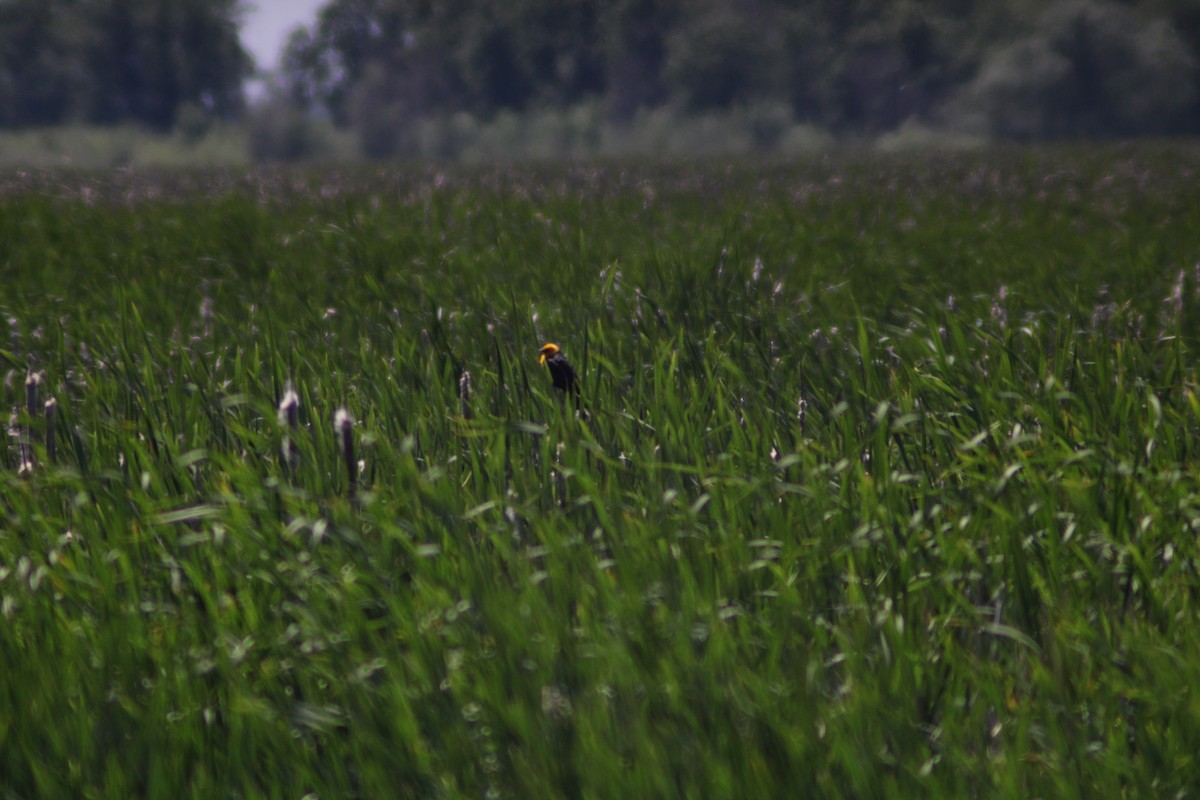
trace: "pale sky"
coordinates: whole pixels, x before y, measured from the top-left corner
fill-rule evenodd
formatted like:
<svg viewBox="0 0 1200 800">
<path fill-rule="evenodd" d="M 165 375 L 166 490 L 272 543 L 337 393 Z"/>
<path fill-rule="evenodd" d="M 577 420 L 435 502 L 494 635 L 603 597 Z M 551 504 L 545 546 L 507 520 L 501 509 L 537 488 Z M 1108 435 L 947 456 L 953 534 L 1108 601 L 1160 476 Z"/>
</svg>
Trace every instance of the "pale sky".
<svg viewBox="0 0 1200 800">
<path fill-rule="evenodd" d="M 241 34 L 243 45 L 252 56 L 260 69 L 270 70 L 275 68 L 280 52 L 293 29 L 301 25 L 308 25 L 314 20 L 318 9 L 330 0 L 242 0 L 246 10 Z"/>
</svg>

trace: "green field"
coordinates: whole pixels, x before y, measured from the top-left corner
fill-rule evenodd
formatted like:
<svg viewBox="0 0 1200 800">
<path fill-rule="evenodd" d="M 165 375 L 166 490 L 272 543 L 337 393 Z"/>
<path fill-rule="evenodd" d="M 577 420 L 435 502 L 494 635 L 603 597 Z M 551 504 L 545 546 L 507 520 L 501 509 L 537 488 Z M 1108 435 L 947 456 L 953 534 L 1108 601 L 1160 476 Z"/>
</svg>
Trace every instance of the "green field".
<svg viewBox="0 0 1200 800">
<path fill-rule="evenodd" d="M 254 172 L 11 172 L 0 175 L 0 408 L 8 421 L 0 465 L 0 797 L 593 797 L 1185 797 L 1200 784 L 1200 147 L 1160 144 L 895 156 L 836 155 L 804 163 L 322 169 Z M 544 341 L 559 342 L 582 376 L 587 420 L 557 397 L 536 353 Z M 353 417 L 351 473 L 333 420 L 339 408 Z M 277 411 L 290 383 L 299 403 L 295 429 Z"/>
</svg>

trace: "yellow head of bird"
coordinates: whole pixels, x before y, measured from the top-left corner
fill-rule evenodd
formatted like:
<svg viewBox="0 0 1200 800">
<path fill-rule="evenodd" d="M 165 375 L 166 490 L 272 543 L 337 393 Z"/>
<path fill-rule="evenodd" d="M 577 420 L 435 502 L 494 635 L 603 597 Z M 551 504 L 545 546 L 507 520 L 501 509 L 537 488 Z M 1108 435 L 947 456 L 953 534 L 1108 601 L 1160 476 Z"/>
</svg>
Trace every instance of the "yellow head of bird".
<svg viewBox="0 0 1200 800">
<path fill-rule="evenodd" d="M 555 343 L 547 343 L 540 349 L 540 358 L 539 363 L 544 365 L 548 358 L 552 357 L 560 352 L 560 348 Z"/>
</svg>

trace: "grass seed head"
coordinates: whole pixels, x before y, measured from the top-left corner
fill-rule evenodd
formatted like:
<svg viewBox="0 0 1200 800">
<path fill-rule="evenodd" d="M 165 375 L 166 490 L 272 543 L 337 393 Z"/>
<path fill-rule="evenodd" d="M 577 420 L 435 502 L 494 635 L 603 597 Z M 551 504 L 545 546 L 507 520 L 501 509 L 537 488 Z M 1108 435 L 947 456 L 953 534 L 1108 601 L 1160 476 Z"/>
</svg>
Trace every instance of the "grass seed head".
<svg viewBox="0 0 1200 800">
<path fill-rule="evenodd" d="M 555 488 L 559 505 L 565 507 L 567 502 L 566 489 L 566 477 L 562 466 L 563 458 L 566 448 L 565 443 L 560 441 L 555 448 L 554 461 L 556 468 L 554 471 Z"/>
</svg>

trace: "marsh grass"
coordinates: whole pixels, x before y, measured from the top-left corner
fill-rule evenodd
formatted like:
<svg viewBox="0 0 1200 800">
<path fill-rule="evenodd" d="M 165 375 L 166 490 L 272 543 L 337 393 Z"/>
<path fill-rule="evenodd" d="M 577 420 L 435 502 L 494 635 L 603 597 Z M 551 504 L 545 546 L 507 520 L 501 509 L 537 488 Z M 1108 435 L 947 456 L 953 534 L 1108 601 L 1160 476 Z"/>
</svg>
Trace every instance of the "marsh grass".
<svg viewBox="0 0 1200 800">
<path fill-rule="evenodd" d="M 11 451 L 0 477 L 0 653 L 7 668 L 0 700 L 0 783 L 10 796 L 586 796 L 1178 796 L 1198 784 L 1197 489 L 1197 159 L 1191 149 L 1164 147 L 819 161 L 776 169 L 719 166 L 484 169 L 468 172 L 42 173 L 0 180 L 0 236 L 6 242 L 2 401 L 20 409 L 23 376 L 37 369 L 56 404 L 57 457 L 26 436 L 38 468 L 19 476 Z M 536 362 L 537 347 L 552 337 L 580 369 L 588 421 L 563 404 Z"/>
</svg>

